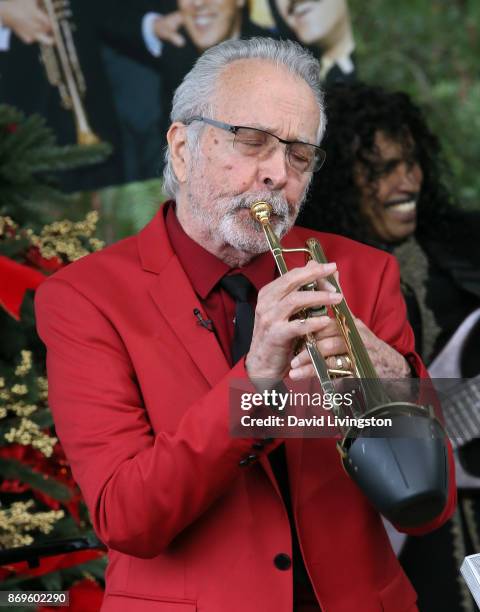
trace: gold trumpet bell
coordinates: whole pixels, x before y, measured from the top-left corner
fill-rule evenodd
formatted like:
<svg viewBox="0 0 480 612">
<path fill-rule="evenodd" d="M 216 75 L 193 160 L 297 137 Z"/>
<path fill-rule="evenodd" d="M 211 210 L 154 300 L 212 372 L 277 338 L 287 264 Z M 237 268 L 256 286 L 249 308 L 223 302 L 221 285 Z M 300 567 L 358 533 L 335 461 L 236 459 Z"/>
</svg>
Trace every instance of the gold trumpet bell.
<svg viewBox="0 0 480 612">
<path fill-rule="evenodd" d="M 77 131 L 77 143 L 81 145 L 92 145 L 99 144 L 101 141 L 97 135 L 93 131 L 83 132 Z"/>
</svg>

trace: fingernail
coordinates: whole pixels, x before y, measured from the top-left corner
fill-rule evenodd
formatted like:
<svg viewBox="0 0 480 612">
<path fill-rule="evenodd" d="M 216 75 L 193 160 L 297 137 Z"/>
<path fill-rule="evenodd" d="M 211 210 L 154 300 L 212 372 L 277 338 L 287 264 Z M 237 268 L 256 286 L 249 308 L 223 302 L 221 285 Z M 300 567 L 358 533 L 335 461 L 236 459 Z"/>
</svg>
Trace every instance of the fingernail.
<svg viewBox="0 0 480 612">
<path fill-rule="evenodd" d="M 324 265 L 324 270 L 327 272 L 332 272 L 336 270 L 336 263 L 332 262 L 325 264 Z"/>
<path fill-rule="evenodd" d="M 333 284 L 328 281 L 324 281 L 325 288 L 330 291 L 336 293 L 336 288 Z"/>
<path fill-rule="evenodd" d="M 300 361 L 297 356 L 291 362 L 291 367 L 294 368 L 298 367 L 300 365 Z"/>
<path fill-rule="evenodd" d="M 343 297 L 341 293 L 334 292 L 329 294 L 331 298 L 333 301 L 338 303 L 342 301 Z"/>
</svg>

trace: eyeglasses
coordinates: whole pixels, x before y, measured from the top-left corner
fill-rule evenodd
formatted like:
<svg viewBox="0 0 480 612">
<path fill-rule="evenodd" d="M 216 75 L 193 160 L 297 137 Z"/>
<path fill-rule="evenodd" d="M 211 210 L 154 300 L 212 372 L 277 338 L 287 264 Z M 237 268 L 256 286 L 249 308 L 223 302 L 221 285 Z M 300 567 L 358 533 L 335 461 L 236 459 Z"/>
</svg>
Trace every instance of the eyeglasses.
<svg viewBox="0 0 480 612">
<path fill-rule="evenodd" d="M 299 172 L 315 172 L 319 170 L 325 161 L 326 154 L 324 150 L 315 145 L 298 141 L 287 141 L 271 133 L 261 129 L 243 126 L 236 126 L 200 116 L 194 116 L 185 124 L 188 125 L 196 120 L 227 131 L 234 135 L 233 146 L 235 150 L 248 157 L 267 158 L 277 146 L 279 142 L 286 145 L 286 157 L 290 166 Z"/>
</svg>

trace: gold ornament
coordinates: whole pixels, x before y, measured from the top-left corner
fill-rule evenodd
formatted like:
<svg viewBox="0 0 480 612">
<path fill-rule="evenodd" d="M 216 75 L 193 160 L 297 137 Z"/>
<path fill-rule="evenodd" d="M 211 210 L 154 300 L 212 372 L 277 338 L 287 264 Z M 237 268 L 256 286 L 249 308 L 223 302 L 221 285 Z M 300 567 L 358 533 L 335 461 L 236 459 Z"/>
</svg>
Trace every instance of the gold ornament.
<svg viewBox="0 0 480 612">
<path fill-rule="evenodd" d="M 64 510 L 41 512 L 33 512 L 29 511 L 35 506 L 33 499 L 25 502 L 15 502 L 8 508 L 4 509 L 0 509 L 0 548 L 11 548 L 25 545 L 29 545 L 33 542 L 33 538 L 29 533 L 33 531 L 38 530 L 45 534 L 51 532 L 55 523 L 59 520 L 64 517 Z"/>
<path fill-rule="evenodd" d="M 22 377 L 29 373 L 32 367 L 32 352 L 27 350 L 21 350 L 21 363 L 16 367 L 15 371 L 15 375 Z"/>
<path fill-rule="evenodd" d="M 8 235 L 17 235 L 18 226 L 10 217 L 6 216 L 0 216 L 0 238 Z"/>
<path fill-rule="evenodd" d="M 23 384 L 16 384 L 11 387 L 11 390 L 12 394 L 19 395 L 26 395 L 28 391 L 27 385 Z"/>
<path fill-rule="evenodd" d="M 92 236 L 95 232 L 98 221 L 98 213 L 91 210 L 83 221 L 73 222 L 69 220 L 57 221 L 44 227 L 39 236 L 30 231 L 29 237 L 32 244 L 38 248 L 43 258 L 50 259 L 57 257 L 72 262 L 86 255 L 90 252 L 85 246 L 90 246 L 94 251 L 99 250 L 104 246 L 104 242 Z"/>
<path fill-rule="evenodd" d="M 58 440 L 57 438 L 44 433 L 41 430 L 36 423 L 26 418 L 22 418 L 20 422 L 20 426 L 11 428 L 3 437 L 10 443 L 17 443 L 25 446 L 30 445 L 38 450 L 47 457 L 51 456 L 53 452 L 53 449 Z"/>
</svg>

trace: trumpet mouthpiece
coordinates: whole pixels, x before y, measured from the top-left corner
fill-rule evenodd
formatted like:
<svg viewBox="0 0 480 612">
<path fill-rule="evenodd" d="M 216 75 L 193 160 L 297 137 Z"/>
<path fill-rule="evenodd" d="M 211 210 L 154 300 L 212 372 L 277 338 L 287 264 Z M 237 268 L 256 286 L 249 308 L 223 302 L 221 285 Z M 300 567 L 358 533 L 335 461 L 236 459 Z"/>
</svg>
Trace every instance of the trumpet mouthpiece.
<svg viewBox="0 0 480 612">
<path fill-rule="evenodd" d="M 250 211 L 253 218 L 257 221 L 263 224 L 268 223 L 272 210 L 272 206 L 267 202 L 263 201 L 259 201 L 252 204 Z"/>
</svg>

